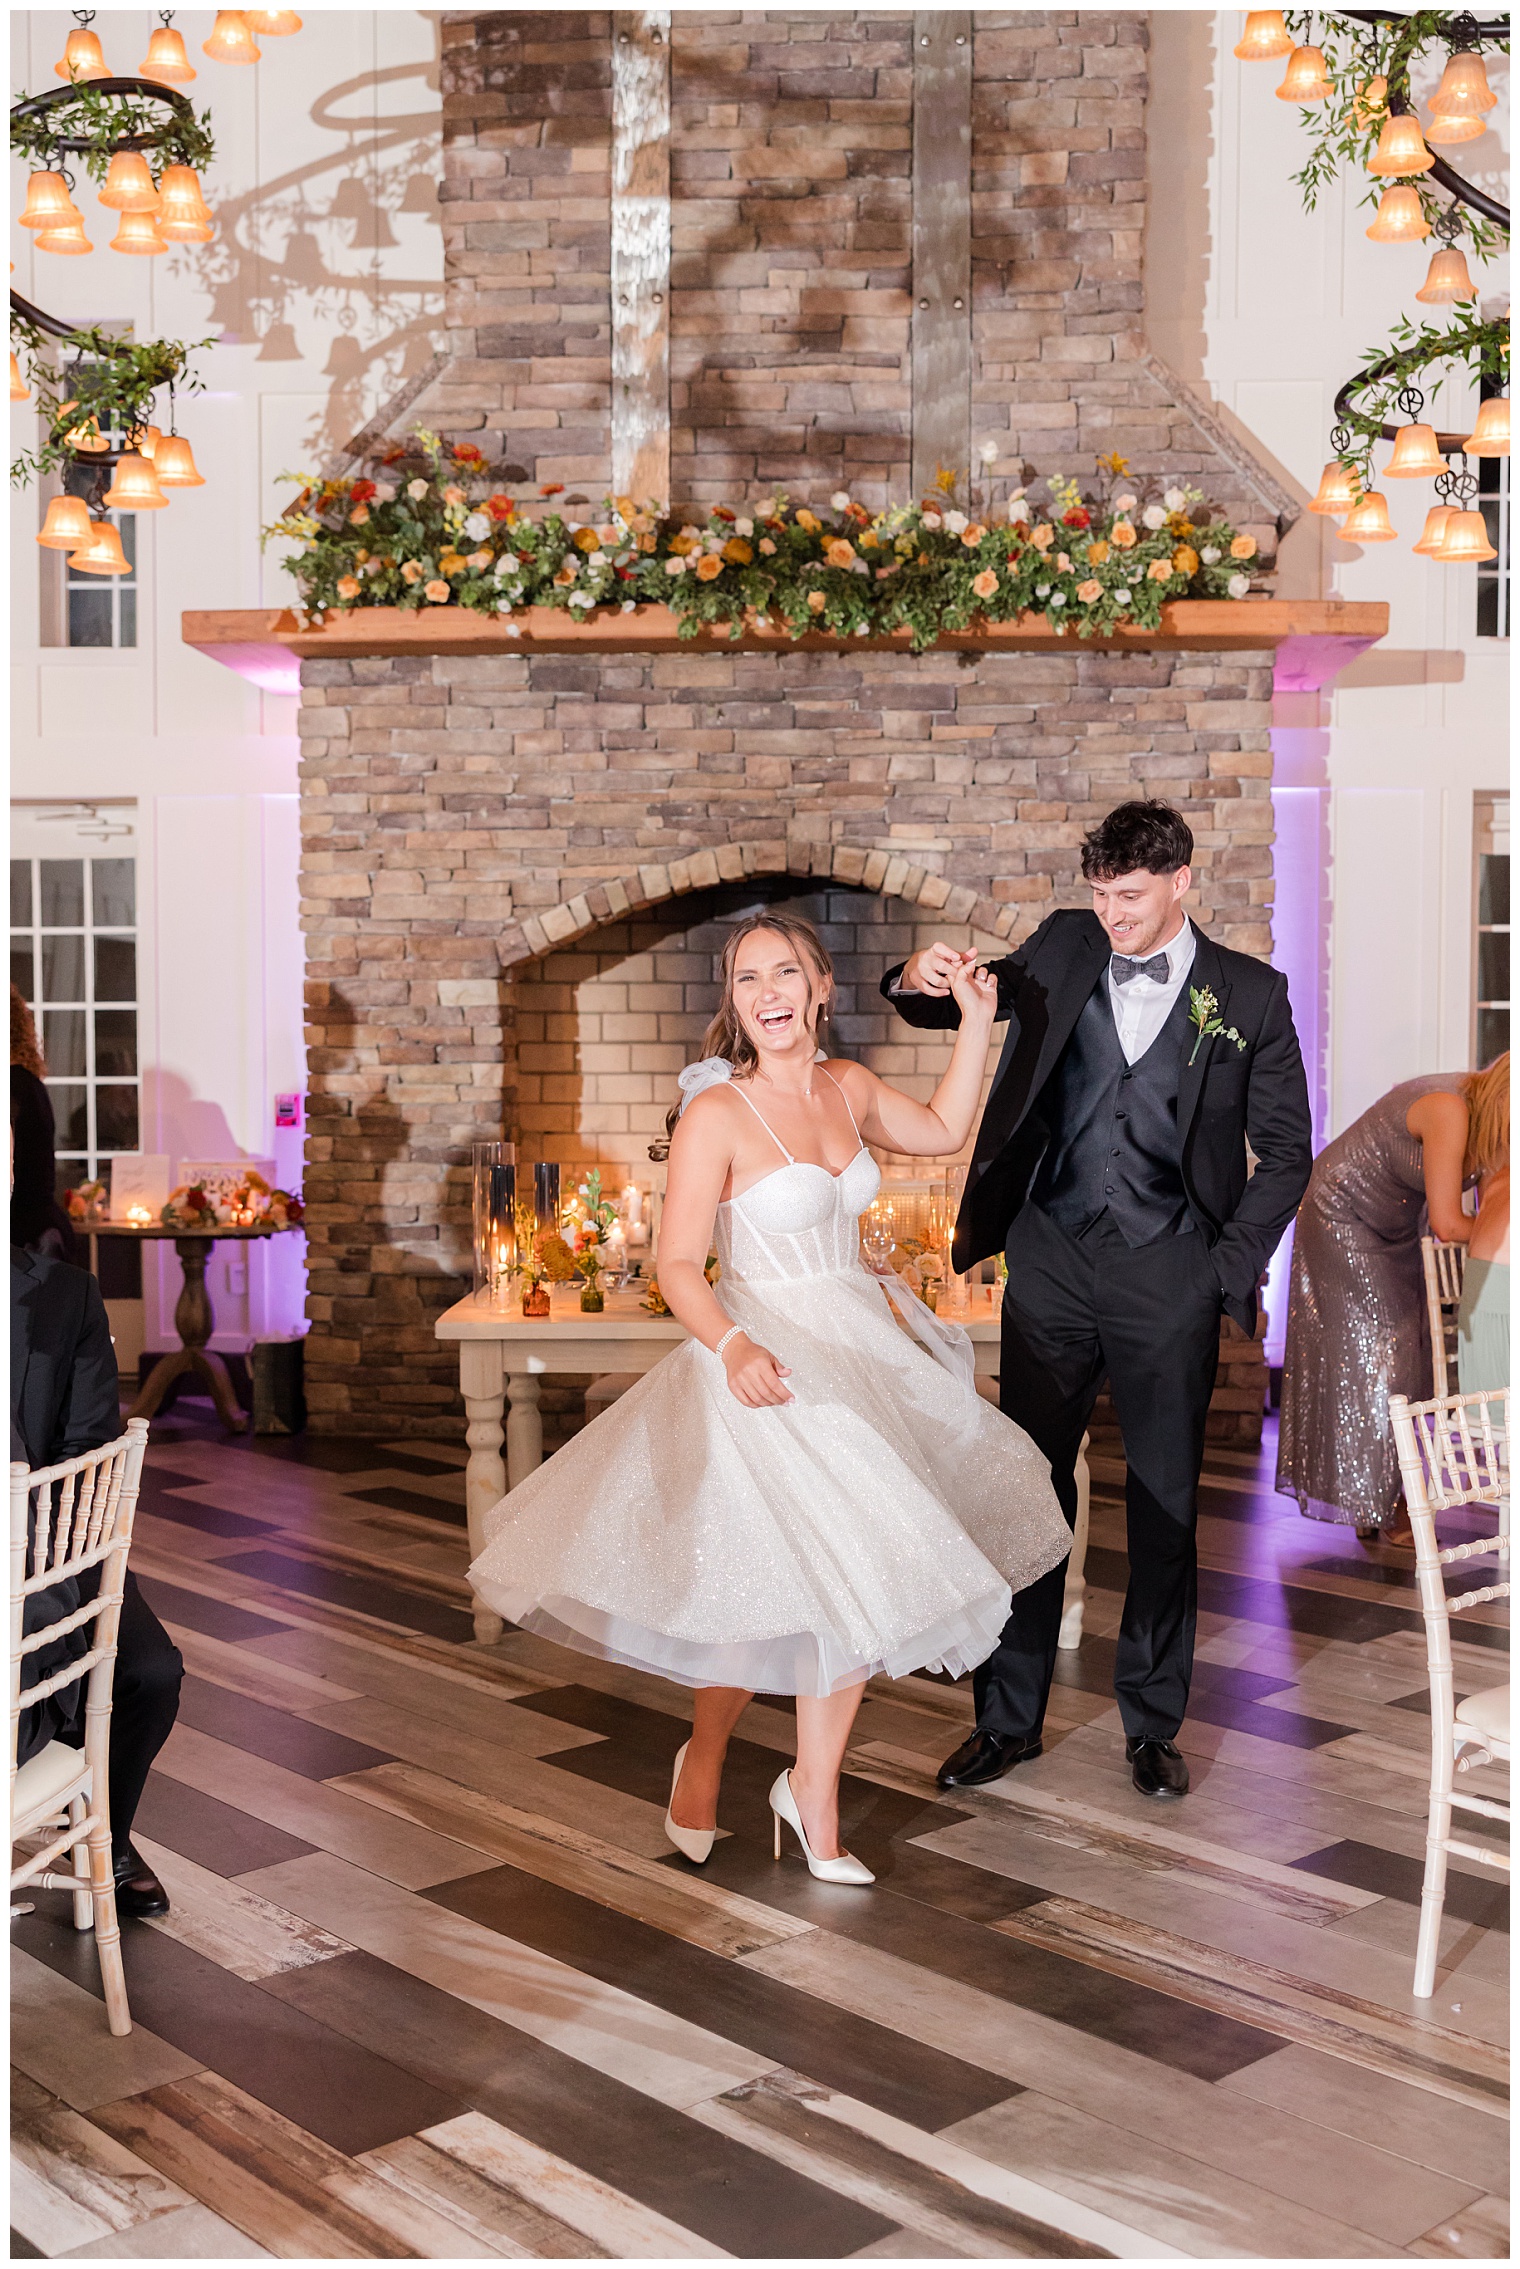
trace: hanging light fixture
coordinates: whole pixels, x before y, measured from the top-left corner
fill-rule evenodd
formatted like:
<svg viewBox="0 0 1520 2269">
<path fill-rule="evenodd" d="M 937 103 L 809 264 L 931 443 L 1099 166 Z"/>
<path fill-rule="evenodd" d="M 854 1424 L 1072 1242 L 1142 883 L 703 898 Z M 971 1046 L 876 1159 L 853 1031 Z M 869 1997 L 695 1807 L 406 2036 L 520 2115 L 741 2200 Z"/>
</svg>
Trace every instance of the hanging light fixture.
<svg viewBox="0 0 1520 2269">
<path fill-rule="evenodd" d="M 158 229 L 155 215 L 150 212 L 128 212 L 122 213 L 116 236 L 111 241 L 111 249 L 120 253 L 150 256 L 160 254 L 168 248 Z"/>
<path fill-rule="evenodd" d="M 1375 150 L 1367 162 L 1369 172 L 1380 176 L 1403 177 L 1428 172 L 1435 162 L 1426 146 L 1417 119 L 1410 114 L 1390 115 L 1384 120 Z"/>
<path fill-rule="evenodd" d="M 38 251 L 78 256 L 90 253 L 94 247 L 84 234 L 83 216 L 75 208 L 67 221 L 39 230 L 33 239 Z"/>
<path fill-rule="evenodd" d="M 1325 465 L 1316 495 L 1308 503 L 1307 510 L 1313 514 L 1336 517 L 1350 511 L 1359 498 L 1360 490 L 1355 473 L 1338 461 L 1333 461 Z"/>
<path fill-rule="evenodd" d="M 1393 455 L 1385 469 L 1385 477 L 1420 479 L 1436 477 L 1446 471 L 1446 460 L 1439 449 L 1434 429 L 1428 423 L 1412 422 L 1400 428 L 1397 435 Z"/>
<path fill-rule="evenodd" d="M 1362 544 L 1396 540 L 1396 532 L 1389 519 L 1386 499 L 1380 492 L 1372 491 L 1362 496 L 1352 509 L 1342 526 L 1341 534 L 1345 541 Z"/>
<path fill-rule="evenodd" d="M 154 455 L 152 468 L 162 488 L 192 487 L 206 485 L 195 464 L 189 440 L 174 434 L 159 438 Z"/>
<path fill-rule="evenodd" d="M 1366 81 L 1359 90 L 1353 105 L 1354 121 L 1359 130 L 1368 132 L 1386 107 L 1387 81 L 1383 75 L 1375 74 Z"/>
<path fill-rule="evenodd" d="M 153 212 L 158 207 L 159 193 L 146 159 L 140 150 L 121 149 L 112 153 L 105 182 L 97 193 L 100 204 L 110 209 L 126 212 Z"/>
<path fill-rule="evenodd" d="M 1440 147 L 1457 145 L 1480 138 L 1487 130 L 1486 122 L 1480 116 L 1449 116 L 1433 115 L 1424 133 L 1427 143 Z"/>
<path fill-rule="evenodd" d="M 162 84 L 178 85 L 191 83 L 197 75 L 188 58 L 182 35 L 172 27 L 172 11 L 163 11 L 160 27 L 151 34 L 147 56 L 139 69 L 139 75 Z"/>
<path fill-rule="evenodd" d="M 132 568 L 124 553 L 116 526 L 108 520 L 92 521 L 89 542 L 71 554 L 69 564 L 71 568 L 87 573 L 107 575 L 129 573 Z"/>
<path fill-rule="evenodd" d="M 1327 75 L 1323 51 L 1314 45 L 1295 48 L 1288 62 L 1283 80 L 1275 91 L 1277 99 L 1302 104 L 1313 104 L 1327 99 L 1334 91 Z"/>
<path fill-rule="evenodd" d="M 1481 403 L 1475 428 L 1463 445 L 1466 454 L 1481 457 L 1508 457 L 1510 449 L 1510 401 L 1508 396 L 1491 397 Z"/>
<path fill-rule="evenodd" d="M 202 51 L 210 60 L 231 64 L 252 64 L 260 60 L 260 52 L 243 12 L 219 10 L 211 36 L 203 45 Z"/>
<path fill-rule="evenodd" d="M 1295 45 L 1286 28 L 1282 10 L 1248 11 L 1243 36 L 1232 51 L 1239 60 L 1273 60 L 1290 54 Z"/>
<path fill-rule="evenodd" d="M 64 434 L 64 444 L 77 454 L 96 454 L 109 453 L 111 443 L 100 433 L 98 419 L 90 414 L 78 426 Z M 78 409 L 80 404 L 75 400 L 60 405 L 59 420 Z"/>
<path fill-rule="evenodd" d="M 1442 564 L 1462 564 L 1481 563 L 1498 557 L 1490 541 L 1482 511 L 1454 509 L 1449 514 L 1438 548 L 1430 555 Z"/>
<path fill-rule="evenodd" d="M 1498 101 L 1489 84 L 1482 56 L 1470 51 L 1458 51 L 1451 54 L 1440 82 L 1430 100 L 1432 112 L 1445 117 L 1459 117 L 1481 115 L 1493 109 Z"/>
<path fill-rule="evenodd" d="M 137 511 L 162 509 L 169 503 L 162 491 L 154 463 L 135 451 L 127 451 L 118 461 L 113 480 L 102 501 L 109 509 Z"/>
<path fill-rule="evenodd" d="M 176 165 L 165 168 L 160 179 L 159 189 L 161 208 L 158 218 L 159 233 L 168 242 L 208 242 L 214 233 L 210 210 L 204 200 L 198 178 L 191 167 Z"/>
<path fill-rule="evenodd" d="M 16 353 L 11 349 L 10 362 L 10 397 L 13 402 L 30 399 L 29 390 L 22 375 Z"/>
<path fill-rule="evenodd" d="M 92 540 L 94 528 L 85 502 L 79 496 L 63 495 L 50 500 L 42 529 L 37 533 L 36 542 L 46 548 L 74 551 Z"/>
<path fill-rule="evenodd" d="M 63 58 L 54 66 L 55 75 L 68 83 L 103 78 L 111 76 L 105 61 L 98 36 L 88 28 L 94 19 L 94 10 L 75 10 L 77 28 L 68 34 Z"/>
<path fill-rule="evenodd" d="M 1436 556 L 1439 552 L 1446 528 L 1453 515 L 1453 507 L 1447 504 L 1437 504 L 1429 509 L 1421 536 L 1412 547 L 1414 552 L 1426 556 Z"/>
<path fill-rule="evenodd" d="M 72 220 L 83 220 L 73 203 L 67 178 L 60 171 L 38 171 L 29 176 L 25 205 L 18 217 L 19 225 L 31 229 L 40 229 L 71 225 Z"/>
<path fill-rule="evenodd" d="M 292 10 L 243 11 L 249 28 L 260 37 L 284 37 L 300 32 L 303 20 Z"/>
<path fill-rule="evenodd" d="M 1415 295 L 1416 299 L 1427 304 L 1453 303 L 1476 298 L 1476 291 L 1462 249 L 1455 245 L 1445 245 L 1433 254 L 1425 283 Z"/>
<path fill-rule="evenodd" d="M 1431 233 L 1425 218 L 1418 190 L 1408 184 L 1396 183 L 1382 193 L 1374 221 L 1364 233 L 1372 241 L 1382 243 L 1399 243 L 1420 241 Z"/>
</svg>

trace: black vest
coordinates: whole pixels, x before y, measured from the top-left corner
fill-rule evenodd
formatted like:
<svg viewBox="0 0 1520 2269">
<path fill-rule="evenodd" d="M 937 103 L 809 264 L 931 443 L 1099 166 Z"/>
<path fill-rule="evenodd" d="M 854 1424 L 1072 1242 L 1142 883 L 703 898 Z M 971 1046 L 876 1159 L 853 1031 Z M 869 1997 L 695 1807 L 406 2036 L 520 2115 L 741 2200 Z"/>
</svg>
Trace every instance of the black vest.
<svg viewBox="0 0 1520 2269">
<path fill-rule="evenodd" d="M 1041 1096 L 1040 1114 L 1052 1132 L 1030 1190 L 1030 1200 L 1072 1236 L 1081 1236 L 1106 1210 L 1131 1248 L 1193 1226 L 1183 1180 L 1177 1119 L 1180 1076 L 1189 1021 L 1188 989 L 1184 984 L 1160 1033 L 1136 1063 L 1127 1066 L 1115 1027 L 1106 965 Z"/>
</svg>

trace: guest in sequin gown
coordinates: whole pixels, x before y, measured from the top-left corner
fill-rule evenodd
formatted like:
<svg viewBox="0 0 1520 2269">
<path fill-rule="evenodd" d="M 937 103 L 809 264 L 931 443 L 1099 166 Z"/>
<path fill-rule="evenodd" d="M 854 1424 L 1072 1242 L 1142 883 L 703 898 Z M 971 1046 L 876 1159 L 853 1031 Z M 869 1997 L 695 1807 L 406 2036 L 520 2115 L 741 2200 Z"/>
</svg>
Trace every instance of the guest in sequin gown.
<svg viewBox="0 0 1520 2269">
<path fill-rule="evenodd" d="M 1462 1190 L 1475 1174 L 1469 1153 L 1469 1094 L 1480 1082 L 1508 1076 L 1507 1057 L 1484 1074 L 1433 1074 L 1402 1083 L 1380 1099 L 1320 1154 L 1296 1223 L 1276 1487 L 1296 1499 L 1306 1517 L 1356 1527 L 1362 1534 L 1397 1533 L 1402 1517 L 1399 1472 L 1386 1408 L 1391 1394 L 1428 1398 L 1433 1376 L 1419 1239 L 1427 1230 L 1448 1242 L 1465 1242 L 1473 1225 L 1462 1209 Z"/>
</svg>

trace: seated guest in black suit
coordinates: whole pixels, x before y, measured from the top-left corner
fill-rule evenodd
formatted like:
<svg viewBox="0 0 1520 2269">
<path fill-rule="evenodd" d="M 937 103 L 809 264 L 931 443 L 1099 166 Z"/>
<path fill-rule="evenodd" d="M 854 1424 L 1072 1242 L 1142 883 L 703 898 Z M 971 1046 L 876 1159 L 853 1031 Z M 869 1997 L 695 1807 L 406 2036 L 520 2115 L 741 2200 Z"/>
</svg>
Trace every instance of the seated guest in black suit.
<svg viewBox="0 0 1520 2269">
<path fill-rule="evenodd" d="M 45 1069 L 32 1015 L 16 984 L 11 984 L 11 1118 L 12 1146 L 11 1229 L 13 1243 L 76 1263 L 80 1258 L 72 1226 L 55 1190 L 55 1123 L 51 1099 L 45 1083 Z"/>
<path fill-rule="evenodd" d="M 13 1245 L 11 1284 L 11 1454 L 37 1470 L 98 1448 L 120 1435 L 118 1373 L 104 1305 L 95 1278 L 82 1270 Z M 176 1721 L 183 1660 L 128 1571 L 119 1623 L 110 1745 L 109 1793 L 118 1912 L 131 1917 L 163 1914 L 170 1904 L 162 1884 L 131 1843 L 131 1828 L 150 1768 Z M 19 1756 L 23 1762 L 55 1738 L 82 1747 L 85 1693 L 83 1680 L 24 1712 Z M 44 1675 L 71 1657 L 67 1639 L 49 1660 Z M 75 1593 L 99 1580 L 96 1570 L 66 1586 Z"/>
</svg>

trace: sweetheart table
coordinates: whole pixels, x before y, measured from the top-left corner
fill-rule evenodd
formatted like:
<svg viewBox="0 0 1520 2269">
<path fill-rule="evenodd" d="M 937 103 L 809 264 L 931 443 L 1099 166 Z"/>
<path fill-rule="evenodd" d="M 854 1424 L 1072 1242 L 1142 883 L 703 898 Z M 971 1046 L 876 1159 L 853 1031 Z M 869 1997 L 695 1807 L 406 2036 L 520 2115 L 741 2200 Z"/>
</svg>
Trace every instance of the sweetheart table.
<svg viewBox="0 0 1520 2269">
<path fill-rule="evenodd" d="M 457 1301 L 437 1319 L 435 1338 L 459 1345 L 460 1381 L 467 1419 L 466 1507 L 472 1561 L 484 1547 L 484 1518 L 510 1487 L 515 1487 L 544 1461 L 539 1382 L 543 1376 L 648 1372 L 688 1336 L 674 1315 L 653 1316 L 643 1307 L 641 1290 L 607 1291 L 603 1313 L 589 1316 L 579 1309 L 579 1285 L 551 1288 L 551 1315 L 546 1318 L 523 1318 L 517 1298 L 505 1303 L 481 1292 Z M 990 1288 L 972 1286 L 970 1314 L 959 1319 L 973 1342 L 977 1375 L 995 1378 L 999 1369 L 1000 1317 Z M 1082 1488 L 1078 1538 L 1068 1582 L 1063 1640 L 1067 1640 L 1074 1603 L 1080 1629 L 1080 1556 L 1085 1537 L 1086 1488 Z M 502 1619 L 477 1597 L 473 1609 L 476 1639 L 487 1644 L 502 1634 Z"/>
</svg>

